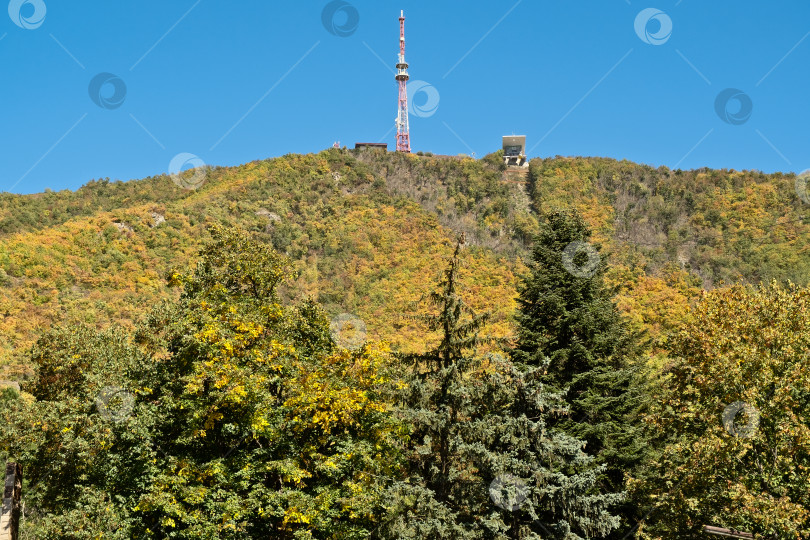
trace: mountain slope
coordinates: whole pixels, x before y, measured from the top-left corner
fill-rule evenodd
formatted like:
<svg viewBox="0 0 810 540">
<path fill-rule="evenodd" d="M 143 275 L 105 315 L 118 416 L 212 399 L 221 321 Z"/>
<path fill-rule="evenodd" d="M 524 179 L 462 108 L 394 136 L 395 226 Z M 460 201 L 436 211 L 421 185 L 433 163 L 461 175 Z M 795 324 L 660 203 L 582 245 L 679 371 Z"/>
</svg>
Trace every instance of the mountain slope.
<svg viewBox="0 0 810 540">
<path fill-rule="evenodd" d="M 177 293 L 165 286 L 165 272 L 190 265 L 206 237 L 206 223 L 223 223 L 249 229 L 292 259 L 299 277 L 285 289 L 287 295 L 313 296 L 332 314 L 350 312 L 365 320 L 370 337 L 390 340 L 394 348 L 417 351 L 427 342 L 406 317 L 418 311 L 417 302 L 437 273 L 456 233 L 464 231 L 468 239 L 467 296 L 475 310 L 493 310 L 492 335 L 510 336 L 516 284 L 531 237 L 537 227 L 537 213 L 553 207 L 575 207 L 582 212 L 611 267 L 607 278 L 618 294 L 618 302 L 636 326 L 649 330 L 655 345 L 665 338 L 665 331 L 682 319 L 689 303 L 702 289 L 733 281 L 790 280 L 800 284 L 810 283 L 810 260 L 807 255 L 810 230 L 790 175 L 714 170 L 680 171 L 597 158 L 552 158 L 532 160 L 526 185 L 505 181 L 498 152 L 480 160 L 463 157 L 401 155 L 331 149 L 315 155 L 290 155 L 235 167 L 209 169 L 205 184 L 194 192 L 180 188 L 164 175 L 131 182 L 94 181 L 77 190 L 22 196 L 7 194 L 0 196 L 0 358 L 10 379 L 25 374 L 24 353 L 40 331 L 52 323 L 81 322 L 103 327 L 115 322 L 128 326 L 161 299 Z"/>
</svg>

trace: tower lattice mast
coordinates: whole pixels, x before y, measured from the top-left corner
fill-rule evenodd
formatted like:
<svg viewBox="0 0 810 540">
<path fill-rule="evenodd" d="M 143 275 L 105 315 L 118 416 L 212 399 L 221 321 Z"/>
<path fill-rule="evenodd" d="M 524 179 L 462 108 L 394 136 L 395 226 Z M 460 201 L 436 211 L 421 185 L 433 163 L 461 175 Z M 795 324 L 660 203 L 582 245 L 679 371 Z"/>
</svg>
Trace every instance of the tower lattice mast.
<svg viewBox="0 0 810 540">
<path fill-rule="evenodd" d="M 398 61 L 396 65 L 397 70 L 396 79 L 398 83 L 398 115 L 396 121 L 397 132 L 396 139 L 396 151 L 401 152 L 410 153 L 410 144 L 408 114 L 407 91 L 406 86 L 409 76 L 407 71 L 408 65 L 405 60 L 404 13 L 403 9 L 399 18 L 400 28 L 400 43 Z"/>
</svg>

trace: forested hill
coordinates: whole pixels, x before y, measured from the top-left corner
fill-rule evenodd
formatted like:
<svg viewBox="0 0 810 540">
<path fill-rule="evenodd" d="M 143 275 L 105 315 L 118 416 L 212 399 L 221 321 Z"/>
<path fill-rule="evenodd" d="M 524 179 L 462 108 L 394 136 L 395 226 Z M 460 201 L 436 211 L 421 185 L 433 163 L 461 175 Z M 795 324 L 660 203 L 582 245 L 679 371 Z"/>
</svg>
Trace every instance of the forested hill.
<svg viewBox="0 0 810 540">
<path fill-rule="evenodd" d="M 54 323 L 85 322 L 102 328 L 117 322 L 129 327 L 161 299 L 179 294 L 166 286 L 166 272 L 173 268 L 186 270 L 207 238 L 206 224 L 232 224 L 254 232 L 292 259 L 297 275 L 284 294 L 314 297 L 332 314 L 351 312 L 366 321 L 370 337 L 390 340 L 394 349 L 419 350 L 427 339 L 407 317 L 422 309 L 417 302 L 437 276 L 458 232 L 465 231 L 472 261 L 463 270 L 473 308 L 494 311 L 490 334 L 511 336 L 516 282 L 538 224 L 537 214 L 554 208 L 577 208 L 594 231 L 593 241 L 611 264 L 607 279 L 617 292 L 619 304 L 637 326 L 648 329 L 655 345 L 682 318 L 687 305 L 705 289 L 732 282 L 789 281 L 805 286 L 810 280 L 808 208 L 796 194 L 793 175 L 706 169 L 683 171 L 599 158 L 563 158 L 532 159 L 527 179 L 505 175 L 497 152 L 477 161 L 467 157 L 425 156 L 329 149 L 318 154 L 290 155 L 233 167 L 212 167 L 198 190 L 183 189 L 166 174 L 129 182 L 94 180 L 76 191 L 0 196 L 0 359 L 9 379 L 29 372 L 22 358 L 39 333 Z"/>
</svg>

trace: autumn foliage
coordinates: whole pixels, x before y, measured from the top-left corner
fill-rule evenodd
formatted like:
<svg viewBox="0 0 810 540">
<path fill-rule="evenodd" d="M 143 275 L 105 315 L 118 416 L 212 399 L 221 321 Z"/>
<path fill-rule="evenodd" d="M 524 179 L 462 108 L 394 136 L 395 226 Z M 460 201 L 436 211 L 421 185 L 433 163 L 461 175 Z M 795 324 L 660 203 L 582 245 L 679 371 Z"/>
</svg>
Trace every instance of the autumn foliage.
<svg viewBox="0 0 810 540">
<path fill-rule="evenodd" d="M 525 186 L 506 181 L 498 152 L 481 159 L 330 150 L 210 169 L 201 188 L 186 191 L 164 175 L 131 182 L 92 181 L 75 192 L 0 196 L 0 365 L 23 390 L 0 389 L 3 422 L 0 452 L 24 465 L 25 538 L 362 538 L 391 537 L 546 538 L 672 538 L 698 535 L 703 524 L 736 528 L 769 538 L 802 538 L 810 535 L 808 464 L 810 403 L 808 302 L 810 227 L 792 175 L 706 169 L 682 171 L 606 159 L 558 157 L 532 160 Z M 599 269 L 593 278 L 570 273 L 559 258 L 571 239 L 598 245 Z M 521 505 L 506 509 L 496 504 L 488 487 L 506 477 L 520 479 Z M 359 322 L 349 346 L 336 335 L 334 321 L 348 313 Z M 453 247 L 457 232 L 466 234 L 464 250 Z M 459 289 L 447 289 L 448 272 Z"/>
</svg>

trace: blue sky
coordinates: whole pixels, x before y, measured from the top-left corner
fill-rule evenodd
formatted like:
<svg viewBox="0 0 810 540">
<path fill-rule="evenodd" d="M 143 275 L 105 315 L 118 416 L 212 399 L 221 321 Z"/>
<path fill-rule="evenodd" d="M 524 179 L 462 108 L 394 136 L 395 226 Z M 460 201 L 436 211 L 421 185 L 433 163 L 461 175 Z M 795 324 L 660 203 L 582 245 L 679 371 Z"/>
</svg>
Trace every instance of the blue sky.
<svg viewBox="0 0 810 540">
<path fill-rule="evenodd" d="M 232 165 L 285 154 L 321 151 L 337 140 L 350 148 L 358 141 L 385 141 L 393 148 L 397 90 L 393 74 L 398 44 L 398 13 L 405 8 L 407 51 L 414 102 L 410 122 L 413 151 L 482 156 L 499 148 L 502 134 L 526 134 L 530 157 L 562 155 L 605 156 L 682 169 L 704 167 L 800 172 L 810 167 L 810 3 L 801 0 L 779 2 L 715 0 L 462 1 L 269 1 L 177 0 L 101 1 L 11 0 L 7 16 L 0 9 L 0 55 L 3 141 L 0 150 L 0 190 L 23 193 L 76 188 L 94 178 L 131 179 L 166 173 L 177 154 L 192 154 L 208 165 Z"/>
</svg>

